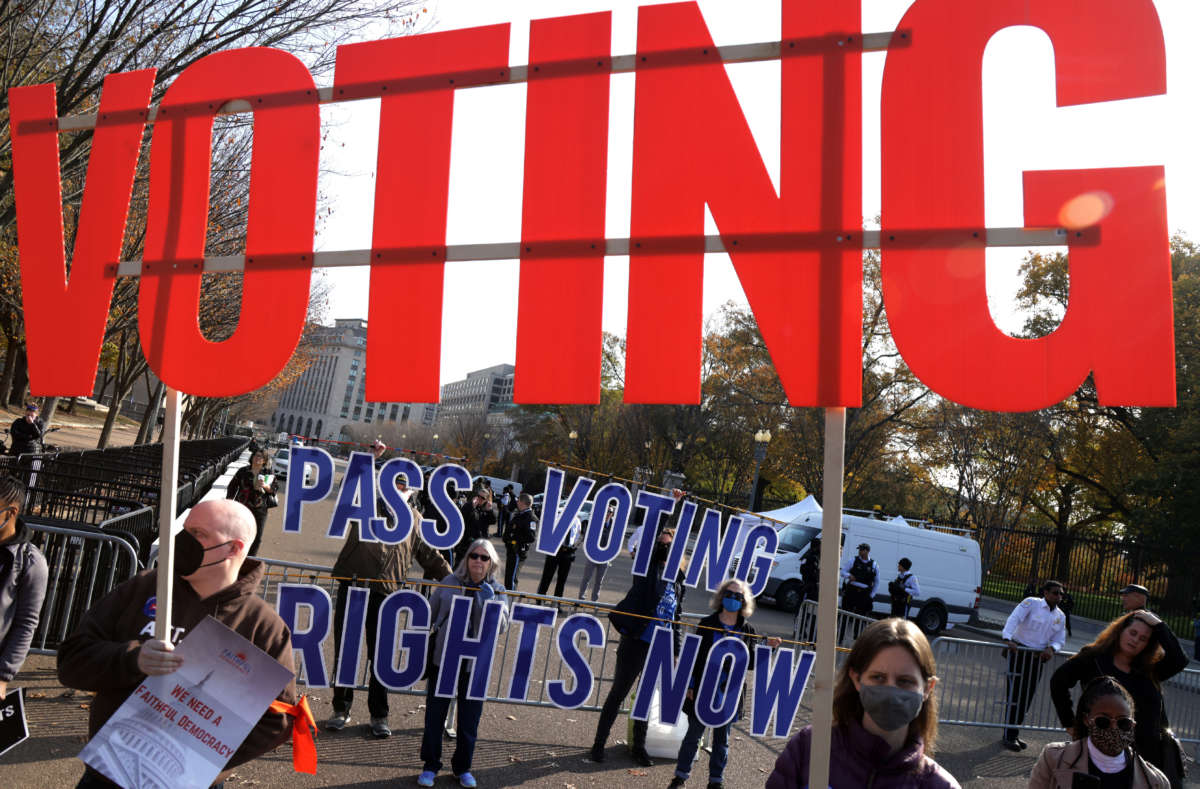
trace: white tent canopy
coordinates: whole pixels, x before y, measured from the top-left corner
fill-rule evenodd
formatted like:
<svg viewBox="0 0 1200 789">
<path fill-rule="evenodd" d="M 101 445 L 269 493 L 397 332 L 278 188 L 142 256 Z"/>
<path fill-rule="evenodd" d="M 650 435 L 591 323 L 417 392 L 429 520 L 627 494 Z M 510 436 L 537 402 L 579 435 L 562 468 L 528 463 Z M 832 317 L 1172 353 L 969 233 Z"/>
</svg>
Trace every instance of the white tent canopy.
<svg viewBox="0 0 1200 789">
<path fill-rule="evenodd" d="M 743 529 L 751 528 L 764 521 L 777 521 L 776 526 L 781 527 L 794 521 L 805 515 L 822 512 L 822 507 L 811 494 L 800 501 L 783 508 L 756 513 L 743 515 Z"/>
</svg>

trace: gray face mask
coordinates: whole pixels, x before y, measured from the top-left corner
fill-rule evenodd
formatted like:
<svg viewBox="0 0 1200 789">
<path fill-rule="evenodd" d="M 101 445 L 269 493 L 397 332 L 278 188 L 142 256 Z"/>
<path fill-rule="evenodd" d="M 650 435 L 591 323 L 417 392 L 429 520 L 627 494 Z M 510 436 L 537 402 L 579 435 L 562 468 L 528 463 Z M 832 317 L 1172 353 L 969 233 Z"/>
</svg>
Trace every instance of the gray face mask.
<svg viewBox="0 0 1200 789">
<path fill-rule="evenodd" d="M 869 685 L 864 683 L 859 686 L 860 699 L 866 712 L 879 727 L 886 731 L 894 731 L 905 727 L 917 717 L 925 701 L 922 693 L 889 685 Z"/>
</svg>

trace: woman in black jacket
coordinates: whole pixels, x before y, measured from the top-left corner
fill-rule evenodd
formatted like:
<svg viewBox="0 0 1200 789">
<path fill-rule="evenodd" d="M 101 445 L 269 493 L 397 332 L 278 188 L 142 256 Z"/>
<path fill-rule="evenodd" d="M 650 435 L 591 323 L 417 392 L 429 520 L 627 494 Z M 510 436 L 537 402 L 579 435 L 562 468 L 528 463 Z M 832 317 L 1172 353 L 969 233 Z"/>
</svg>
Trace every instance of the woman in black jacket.
<svg viewBox="0 0 1200 789">
<path fill-rule="evenodd" d="M 1138 753 L 1157 768 L 1163 769 L 1165 761 L 1164 736 L 1168 725 L 1160 685 L 1188 666 L 1188 659 L 1175 636 L 1161 619 L 1149 611 L 1137 610 L 1114 620 L 1094 641 L 1083 648 L 1054 672 L 1050 681 L 1051 696 L 1062 725 L 1076 738 L 1085 734 L 1074 730 L 1075 712 L 1071 702 L 1070 689 L 1077 684 L 1084 688 L 1096 677 L 1107 675 L 1117 680 L 1133 697 L 1136 712 L 1135 747 Z"/>
<path fill-rule="evenodd" d="M 248 552 L 248 556 L 256 556 L 262 541 L 265 523 L 268 509 L 276 505 L 278 485 L 274 477 L 269 470 L 269 457 L 265 451 L 259 450 L 251 455 L 250 464 L 236 471 L 227 491 L 227 497 L 245 505 L 252 512 L 256 525 L 256 536 Z"/>
<path fill-rule="evenodd" d="M 667 527 L 659 533 L 647 575 L 635 577 L 629 591 L 610 614 L 610 620 L 620 635 L 612 682 L 600 714 L 591 753 L 592 761 L 601 762 L 605 759 L 604 747 L 622 703 L 635 684 L 642 670 L 654 632 L 659 627 L 670 627 L 673 632 L 673 650 L 678 653 L 681 637 L 678 623 L 684 595 L 684 567 L 680 568 L 673 583 L 661 579 L 662 570 L 674 538 L 674 529 Z M 647 721 L 634 720 L 633 727 L 632 757 L 641 766 L 652 766 L 652 761 L 646 751 Z"/>
<path fill-rule="evenodd" d="M 755 611 L 755 601 L 746 582 L 733 577 L 719 586 L 711 602 L 713 613 L 698 622 L 697 629 L 701 639 L 684 708 L 688 715 L 688 729 L 678 753 L 675 775 L 668 789 L 683 787 L 690 774 L 701 737 L 706 727 L 695 714 L 695 693 L 699 689 L 708 657 L 714 643 L 723 638 L 739 638 L 745 642 L 749 650 L 748 672 L 754 668 L 757 633 L 747 620 Z M 723 726 L 714 728 L 709 767 L 709 788 L 722 786 L 724 769 L 728 760 L 728 739 L 733 720 Z M 720 697 L 729 692 L 728 677 L 723 676 L 717 690 Z M 773 649 L 782 642 L 778 637 L 770 637 L 765 641 Z M 740 703 L 737 718 L 741 717 L 742 711 Z"/>
</svg>

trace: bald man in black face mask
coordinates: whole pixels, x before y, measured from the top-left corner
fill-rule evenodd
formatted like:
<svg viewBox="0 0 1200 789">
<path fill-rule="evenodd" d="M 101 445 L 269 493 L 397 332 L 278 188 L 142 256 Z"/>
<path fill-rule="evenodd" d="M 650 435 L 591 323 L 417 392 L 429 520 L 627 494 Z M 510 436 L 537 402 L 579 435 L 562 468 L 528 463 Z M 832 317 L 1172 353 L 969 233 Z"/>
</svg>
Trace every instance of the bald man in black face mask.
<svg viewBox="0 0 1200 789">
<path fill-rule="evenodd" d="M 175 575 L 171 634 L 168 640 L 154 639 L 158 569 L 146 570 L 117 587 L 88 611 L 72 635 L 60 646 L 57 655 L 59 681 L 65 686 L 97 692 L 89 711 L 89 737 L 94 735 L 147 675 L 168 674 L 180 667 L 183 660 L 174 653 L 174 644 L 210 614 L 295 673 L 289 630 L 277 613 L 256 593 L 263 576 L 264 564 L 246 555 L 256 531 L 253 515 L 243 504 L 227 499 L 202 502 L 192 509 L 175 542 Z M 222 782 L 232 768 L 274 749 L 286 739 L 292 724 L 284 714 L 267 711 L 229 761 L 216 783 Z M 117 786 L 99 773 L 88 767 L 78 787 Z M 279 694 L 278 699 L 292 706 L 297 700 L 294 680 Z"/>
</svg>

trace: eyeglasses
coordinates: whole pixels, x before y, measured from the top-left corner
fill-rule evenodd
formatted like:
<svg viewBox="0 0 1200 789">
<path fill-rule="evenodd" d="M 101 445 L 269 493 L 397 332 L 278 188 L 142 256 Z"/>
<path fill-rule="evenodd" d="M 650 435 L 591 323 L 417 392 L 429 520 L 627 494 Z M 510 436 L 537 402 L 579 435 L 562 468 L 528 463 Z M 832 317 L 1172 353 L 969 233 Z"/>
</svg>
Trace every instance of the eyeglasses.
<svg viewBox="0 0 1200 789">
<path fill-rule="evenodd" d="M 482 562 L 486 562 L 490 561 L 490 556 L 486 554 L 481 554 L 471 553 L 469 555 L 469 559 L 478 561 Z"/>
<path fill-rule="evenodd" d="M 727 591 L 722 595 L 723 598 L 734 599 L 738 600 L 744 603 L 745 601 L 744 595 L 739 592 Z"/>
<path fill-rule="evenodd" d="M 1092 725 L 1097 729 L 1103 731 L 1109 729 L 1111 725 L 1115 724 L 1118 730 L 1125 732 L 1131 731 L 1135 725 L 1135 719 L 1128 717 L 1121 717 L 1114 719 L 1109 716 L 1102 714 L 1098 714 L 1092 718 Z"/>
</svg>

